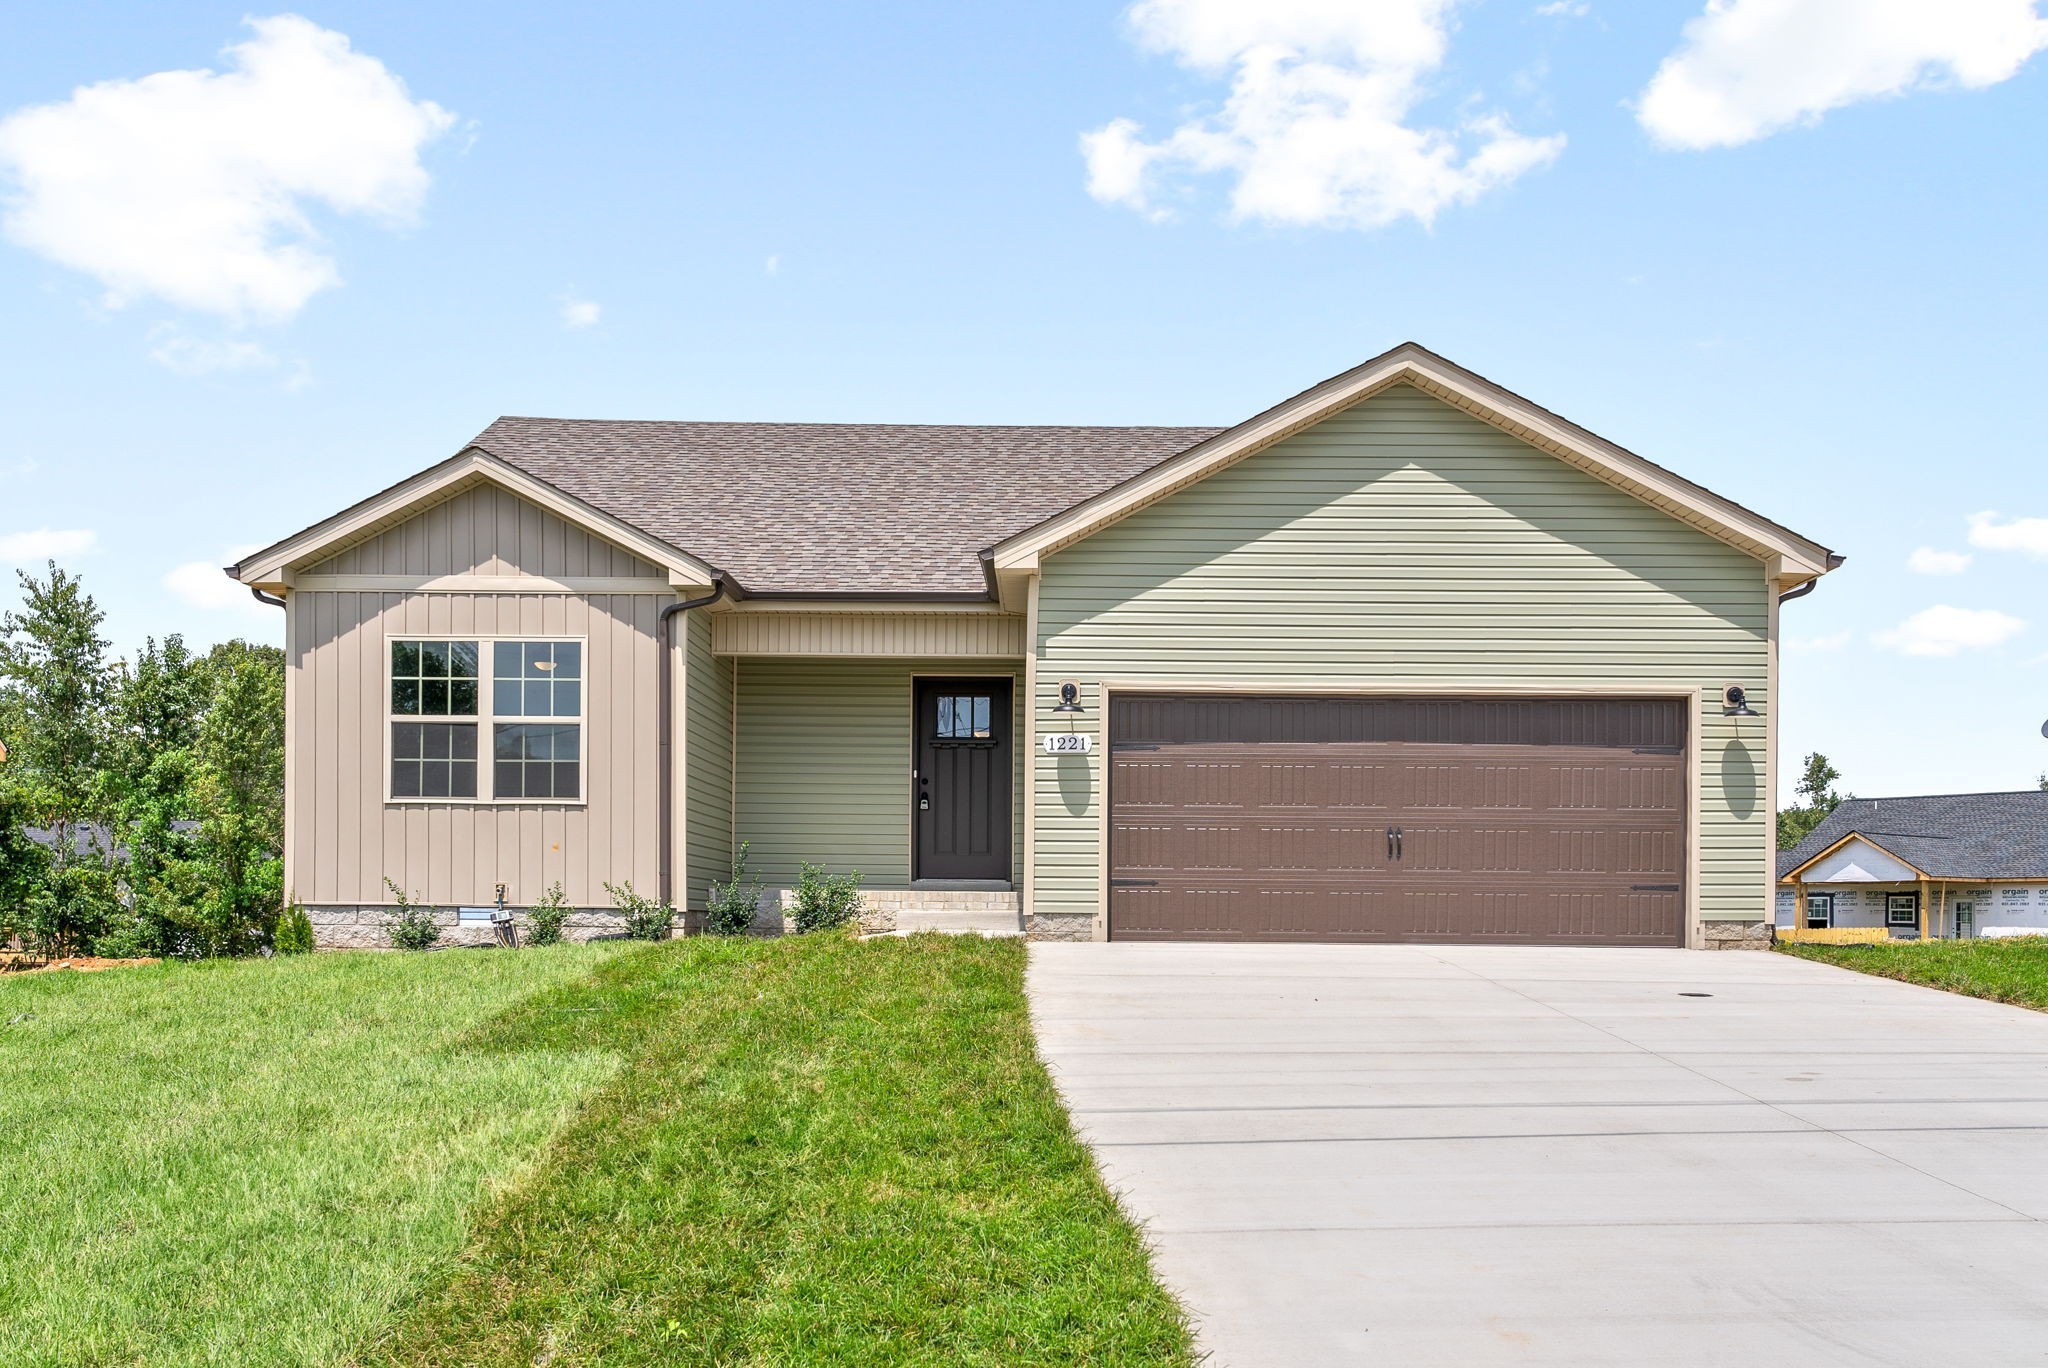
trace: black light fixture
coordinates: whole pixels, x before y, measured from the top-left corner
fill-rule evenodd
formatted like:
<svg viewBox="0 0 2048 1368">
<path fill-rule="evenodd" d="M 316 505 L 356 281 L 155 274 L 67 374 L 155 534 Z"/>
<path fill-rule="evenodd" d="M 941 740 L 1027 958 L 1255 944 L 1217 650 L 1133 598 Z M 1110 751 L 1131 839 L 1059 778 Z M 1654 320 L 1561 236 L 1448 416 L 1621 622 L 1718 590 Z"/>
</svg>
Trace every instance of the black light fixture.
<svg viewBox="0 0 2048 1368">
<path fill-rule="evenodd" d="M 1062 714 L 1077 714 L 1083 711 L 1080 704 L 1080 685 L 1071 681 L 1064 681 L 1059 686 L 1059 702 L 1051 711 Z"/>
<path fill-rule="evenodd" d="M 1741 685 L 1730 684 L 1724 688 L 1723 705 L 1724 715 L 1738 717 L 1755 717 L 1760 715 L 1748 706 L 1746 692 Z"/>
</svg>

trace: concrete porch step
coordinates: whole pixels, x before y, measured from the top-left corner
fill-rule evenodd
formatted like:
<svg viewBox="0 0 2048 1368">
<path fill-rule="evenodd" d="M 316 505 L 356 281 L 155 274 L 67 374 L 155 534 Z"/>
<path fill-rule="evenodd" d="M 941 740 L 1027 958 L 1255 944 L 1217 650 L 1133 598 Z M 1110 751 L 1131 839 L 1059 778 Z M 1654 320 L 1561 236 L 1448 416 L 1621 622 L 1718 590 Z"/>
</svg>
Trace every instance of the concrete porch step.
<svg viewBox="0 0 2048 1368">
<path fill-rule="evenodd" d="M 1021 909 L 1014 904 L 1006 910 L 948 908 L 899 908 L 895 915 L 895 933 L 911 934 L 923 931 L 933 931 L 954 934 L 978 934 L 988 936 L 1021 936 L 1023 932 Z"/>
</svg>

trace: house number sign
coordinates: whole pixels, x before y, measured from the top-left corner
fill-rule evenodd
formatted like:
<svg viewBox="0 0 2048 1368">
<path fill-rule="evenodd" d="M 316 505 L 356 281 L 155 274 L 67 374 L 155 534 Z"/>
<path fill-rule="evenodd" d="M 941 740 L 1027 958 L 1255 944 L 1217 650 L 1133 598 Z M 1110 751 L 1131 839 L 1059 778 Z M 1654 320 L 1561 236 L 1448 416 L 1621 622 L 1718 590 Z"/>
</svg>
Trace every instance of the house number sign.
<svg viewBox="0 0 2048 1368">
<path fill-rule="evenodd" d="M 1043 749 L 1047 754 L 1087 754 L 1092 752 L 1094 737 L 1089 734 L 1059 733 L 1045 735 L 1042 739 Z"/>
</svg>

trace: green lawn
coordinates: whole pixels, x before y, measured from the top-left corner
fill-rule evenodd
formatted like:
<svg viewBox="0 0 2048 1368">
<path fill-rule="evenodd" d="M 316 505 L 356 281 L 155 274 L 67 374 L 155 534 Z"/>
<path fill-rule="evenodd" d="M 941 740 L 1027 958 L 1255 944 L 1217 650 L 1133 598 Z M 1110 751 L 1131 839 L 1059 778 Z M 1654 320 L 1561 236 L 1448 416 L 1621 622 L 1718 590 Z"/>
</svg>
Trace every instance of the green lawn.
<svg viewBox="0 0 2048 1368">
<path fill-rule="evenodd" d="M 1780 942 L 1780 952 L 1885 977 L 2040 1010 L 2048 1010 L 2048 937 L 2012 937 L 1995 939 L 1900 941 L 1870 945 L 1827 945 Z"/>
<path fill-rule="evenodd" d="M 11 1159 L 0 1181 L 0 1364 L 584 1364 L 1190 1364 L 1186 1326 L 1075 1139 L 1031 1044 L 1018 942 L 932 937 L 868 941 L 825 935 L 778 942 L 693 940 L 643 948 L 340 956 L 0 980 L 0 1139 Z"/>
<path fill-rule="evenodd" d="M 459 951 L 413 956 L 356 954 L 0 976 L 0 1364 L 291 1365 L 329 1363 L 379 1327 L 428 1269 L 459 1252 L 473 1204 L 504 1166 L 524 1163 L 620 1063 L 591 1045 L 492 1056 L 446 1048 L 452 1039 L 534 992 L 581 976 L 617 951 L 565 946 L 517 954 Z"/>
</svg>

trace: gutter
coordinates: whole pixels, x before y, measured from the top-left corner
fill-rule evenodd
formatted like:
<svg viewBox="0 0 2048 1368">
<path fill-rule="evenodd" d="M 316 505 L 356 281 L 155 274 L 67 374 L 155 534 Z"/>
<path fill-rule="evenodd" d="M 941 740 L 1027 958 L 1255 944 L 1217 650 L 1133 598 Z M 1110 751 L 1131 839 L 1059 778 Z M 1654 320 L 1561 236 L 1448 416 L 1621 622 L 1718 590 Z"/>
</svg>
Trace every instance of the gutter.
<svg viewBox="0 0 2048 1368">
<path fill-rule="evenodd" d="M 1789 590 L 1780 594 L 1777 601 L 1781 605 L 1812 593 L 1818 586 L 1821 577 L 1816 576 Z M 1830 553 L 1827 558 L 1826 571 L 1832 572 L 1846 562 L 1846 556 Z"/>
<path fill-rule="evenodd" d="M 715 571 L 711 593 L 695 598 L 678 600 L 662 608 L 658 621 L 660 652 L 658 700 L 659 716 L 659 897 L 662 905 L 673 907 L 674 836 L 672 822 L 674 798 L 673 748 L 674 654 L 674 620 L 686 611 L 714 604 L 736 588 L 726 574 Z"/>
</svg>

